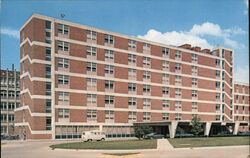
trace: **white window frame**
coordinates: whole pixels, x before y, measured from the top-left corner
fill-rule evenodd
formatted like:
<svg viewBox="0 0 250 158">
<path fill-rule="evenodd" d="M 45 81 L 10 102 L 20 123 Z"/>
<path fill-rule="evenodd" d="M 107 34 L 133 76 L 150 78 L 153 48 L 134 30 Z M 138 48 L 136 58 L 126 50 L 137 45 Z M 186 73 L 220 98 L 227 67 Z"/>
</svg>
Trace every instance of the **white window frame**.
<svg viewBox="0 0 250 158">
<path fill-rule="evenodd" d="M 128 97 L 128 106 L 136 106 L 137 104 L 137 99 L 134 97 Z"/>
<path fill-rule="evenodd" d="M 87 109 L 87 120 L 96 120 L 97 118 L 97 110 L 91 109 Z"/>
<path fill-rule="evenodd" d="M 58 101 L 61 102 L 69 102 L 69 92 L 63 92 L 59 91 L 58 94 Z"/>
<path fill-rule="evenodd" d="M 105 65 L 105 74 L 114 74 L 114 66 L 110 65 Z"/>
<path fill-rule="evenodd" d="M 169 87 L 162 87 L 162 94 L 165 95 L 169 95 L 170 94 L 170 90 Z"/>
<path fill-rule="evenodd" d="M 112 50 L 107 50 L 106 48 L 105 53 L 105 59 L 112 60 L 114 60 L 114 51 Z"/>
<path fill-rule="evenodd" d="M 71 82 L 69 81 L 69 76 L 68 75 L 58 75 L 58 84 L 69 85 L 69 82 Z M 62 80 L 60 81 L 60 80 Z M 62 82 L 61 81 L 62 81 Z"/>
<path fill-rule="evenodd" d="M 151 72 L 149 71 L 143 71 L 143 79 L 150 79 L 151 77 Z"/>
<path fill-rule="evenodd" d="M 128 91 L 131 92 L 136 92 L 137 89 L 136 84 L 137 83 L 128 83 Z"/>
<path fill-rule="evenodd" d="M 97 70 L 97 64 L 92 62 L 87 62 L 87 71 L 92 72 L 96 72 Z"/>
<path fill-rule="evenodd" d="M 146 84 L 144 84 L 143 87 L 143 92 L 146 93 L 150 93 L 151 91 L 151 86 Z"/>
<path fill-rule="evenodd" d="M 176 88 L 175 91 L 175 96 L 180 97 L 181 97 L 181 89 L 180 88 Z"/>
<path fill-rule="evenodd" d="M 97 48 L 96 47 L 88 46 L 86 48 L 87 55 L 90 56 L 97 56 Z"/>
<path fill-rule="evenodd" d="M 151 99 L 147 98 L 143 98 L 143 107 L 151 107 Z"/>
<path fill-rule="evenodd" d="M 88 78 L 86 79 L 87 83 L 87 87 L 96 87 L 97 85 L 97 79 L 93 78 Z"/>
<path fill-rule="evenodd" d="M 69 35 L 69 26 L 64 24 L 58 24 L 58 33 L 65 35 Z M 61 31 L 60 32 L 60 30 L 61 30 Z"/>
<path fill-rule="evenodd" d="M 64 41 L 57 41 L 57 47 L 59 51 L 63 51 L 68 52 L 69 50 L 69 43 Z"/>
<path fill-rule="evenodd" d="M 96 104 L 97 102 L 97 94 L 87 94 L 87 104 Z"/>
<path fill-rule="evenodd" d="M 87 39 L 94 40 L 98 39 L 97 38 L 97 32 L 90 30 L 85 31 L 87 32 Z"/>
<path fill-rule="evenodd" d="M 146 65 L 150 66 L 151 62 L 151 58 L 149 57 L 143 57 L 143 65 Z"/>
<path fill-rule="evenodd" d="M 134 40 L 129 39 L 128 42 L 128 47 L 131 48 L 135 49 L 136 47 L 136 41 Z"/>
<path fill-rule="evenodd" d="M 111 95 L 105 95 L 105 104 L 110 104 L 114 105 L 115 99 L 115 97 Z M 106 101 L 107 101 L 107 102 L 106 103 Z"/>
<path fill-rule="evenodd" d="M 70 110 L 68 109 L 58 109 L 58 118 L 60 119 L 63 118 L 61 119 L 66 119 L 70 118 Z"/>
<path fill-rule="evenodd" d="M 109 44 L 114 44 L 114 36 L 113 35 L 105 34 L 104 37 L 104 43 Z"/>
<path fill-rule="evenodd" d="M 69 67 L 69 59 L 63 58 L 58 58 L 58 66 L 59 68 L 63 68 L 68 69 Z"/>
</svg>

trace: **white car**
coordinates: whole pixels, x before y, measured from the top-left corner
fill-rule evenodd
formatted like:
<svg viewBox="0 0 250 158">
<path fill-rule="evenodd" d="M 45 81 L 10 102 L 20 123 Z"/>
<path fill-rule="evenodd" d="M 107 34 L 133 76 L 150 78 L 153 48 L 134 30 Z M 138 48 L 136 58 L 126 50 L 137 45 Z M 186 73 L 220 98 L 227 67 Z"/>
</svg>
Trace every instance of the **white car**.
<svg viewBox="0 0 250 158">
<path fill-rule="evenodd" d="M 96 130 L 92 130 L 94 131 L 86 131 L 82 133 L 82 140 L 85 141 L 91 141 L 95 140 L 100 141 L 104 141 L 106 138 L 106 136 L 104 132 Z"/>
</svg>

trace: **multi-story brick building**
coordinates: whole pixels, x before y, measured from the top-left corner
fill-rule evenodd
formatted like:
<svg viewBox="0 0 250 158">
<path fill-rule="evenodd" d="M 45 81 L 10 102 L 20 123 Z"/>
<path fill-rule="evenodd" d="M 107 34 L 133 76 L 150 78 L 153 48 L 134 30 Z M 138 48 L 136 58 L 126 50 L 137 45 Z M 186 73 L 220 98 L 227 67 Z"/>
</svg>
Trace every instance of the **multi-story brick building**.
<svg viewBox="0 0 250 158">
<path fill-rule="evenodd" d="M 234 120 L 237 126 L 241 125 L 239 128 L 239 130 L 244 131 L 248 131 L 249 129 L 249 84 L 242 83 L 238 82 L 235 82 L 234 85 Z"/>
<path fill-rule="evenodd" d="M 197 115 L 204 124 L 205 134 L 209 136 L 209 131 L 216 132 L 217 126 L 229 126 L 236 131 L 238 126 L 235 126 L 233 105 L 234 101 L 233 74 L 233 50 L 222 48 L 217 48 L 213 50 L 203 49 L 186 44 L 178 47 L 166 45 L 103 30 L 45 16 L 33 14 L 20 30 L 21 96 L 21 107 L 16 110 L 16 130 L 18 134 L 26 131 L 28 139 L 54 139 L 79 138 L 83 131 L 95 129 L 103 130 L 109 137 L 133 137 L 133 124 L 146 125 L 152 126 L 157 132 L 168 133 L 173 138 L 177 127 L 183 127 L 188 125 L 193 116 Z"/>
<path fill-rule="evenodd" d="M 20 101 L 19 97 L 20 91 L 20 72 L 15 70 L 13 64 L 12 70 L 1 70 L 1 77 L 0 75 L 1 81 L 1 135 L 13 135 L 14 133 L 14 109 L 19 107 L 20 105 Z"/>
</svg>

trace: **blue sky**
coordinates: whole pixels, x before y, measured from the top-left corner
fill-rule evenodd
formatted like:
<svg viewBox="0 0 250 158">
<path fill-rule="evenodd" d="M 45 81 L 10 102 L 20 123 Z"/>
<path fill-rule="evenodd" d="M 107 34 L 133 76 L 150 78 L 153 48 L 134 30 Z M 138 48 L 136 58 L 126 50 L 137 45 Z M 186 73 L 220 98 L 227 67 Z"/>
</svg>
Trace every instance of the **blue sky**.
<svg viewBox="0 0 250 158">
<path fill-rule="evenodd" d="M 18 30 L 29 17 L 33 13 L 37 13 L 59 18 L 61 13 L 65 14 L 65 20 L 83 24 L 111 31 L 147 39 L 167 44 L 178 45 L 185 43 L 189 43 L 200 46 L 203 48 L 212 48 L 218 45 L 235 49 L 235 77 L 237 81 L 248 82 L 249 67 L 248 66 L 249 47 L 248 42 L 248 5 L 247 0 L 118 0 L 66 0 L 14 0 L 1 0 L 1 68 L 10 68 L 13 62 L 19 70 L 19 36 Z"/>
</svg>

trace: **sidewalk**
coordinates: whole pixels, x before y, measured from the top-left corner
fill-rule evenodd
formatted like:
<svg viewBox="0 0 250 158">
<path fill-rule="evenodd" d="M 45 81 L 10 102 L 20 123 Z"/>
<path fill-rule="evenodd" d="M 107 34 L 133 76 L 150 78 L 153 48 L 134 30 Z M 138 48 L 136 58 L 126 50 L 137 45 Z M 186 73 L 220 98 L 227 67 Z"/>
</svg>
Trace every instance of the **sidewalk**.
<svg viewBox="0 0 250 158">
<path fill-rule="evenodd" d="M 157 149 L 160 150 L 170 150 L 174 149 L 172 145 L 171 145 L 167 139 L 158 139 L 157 142 Z"/>
</svg>

